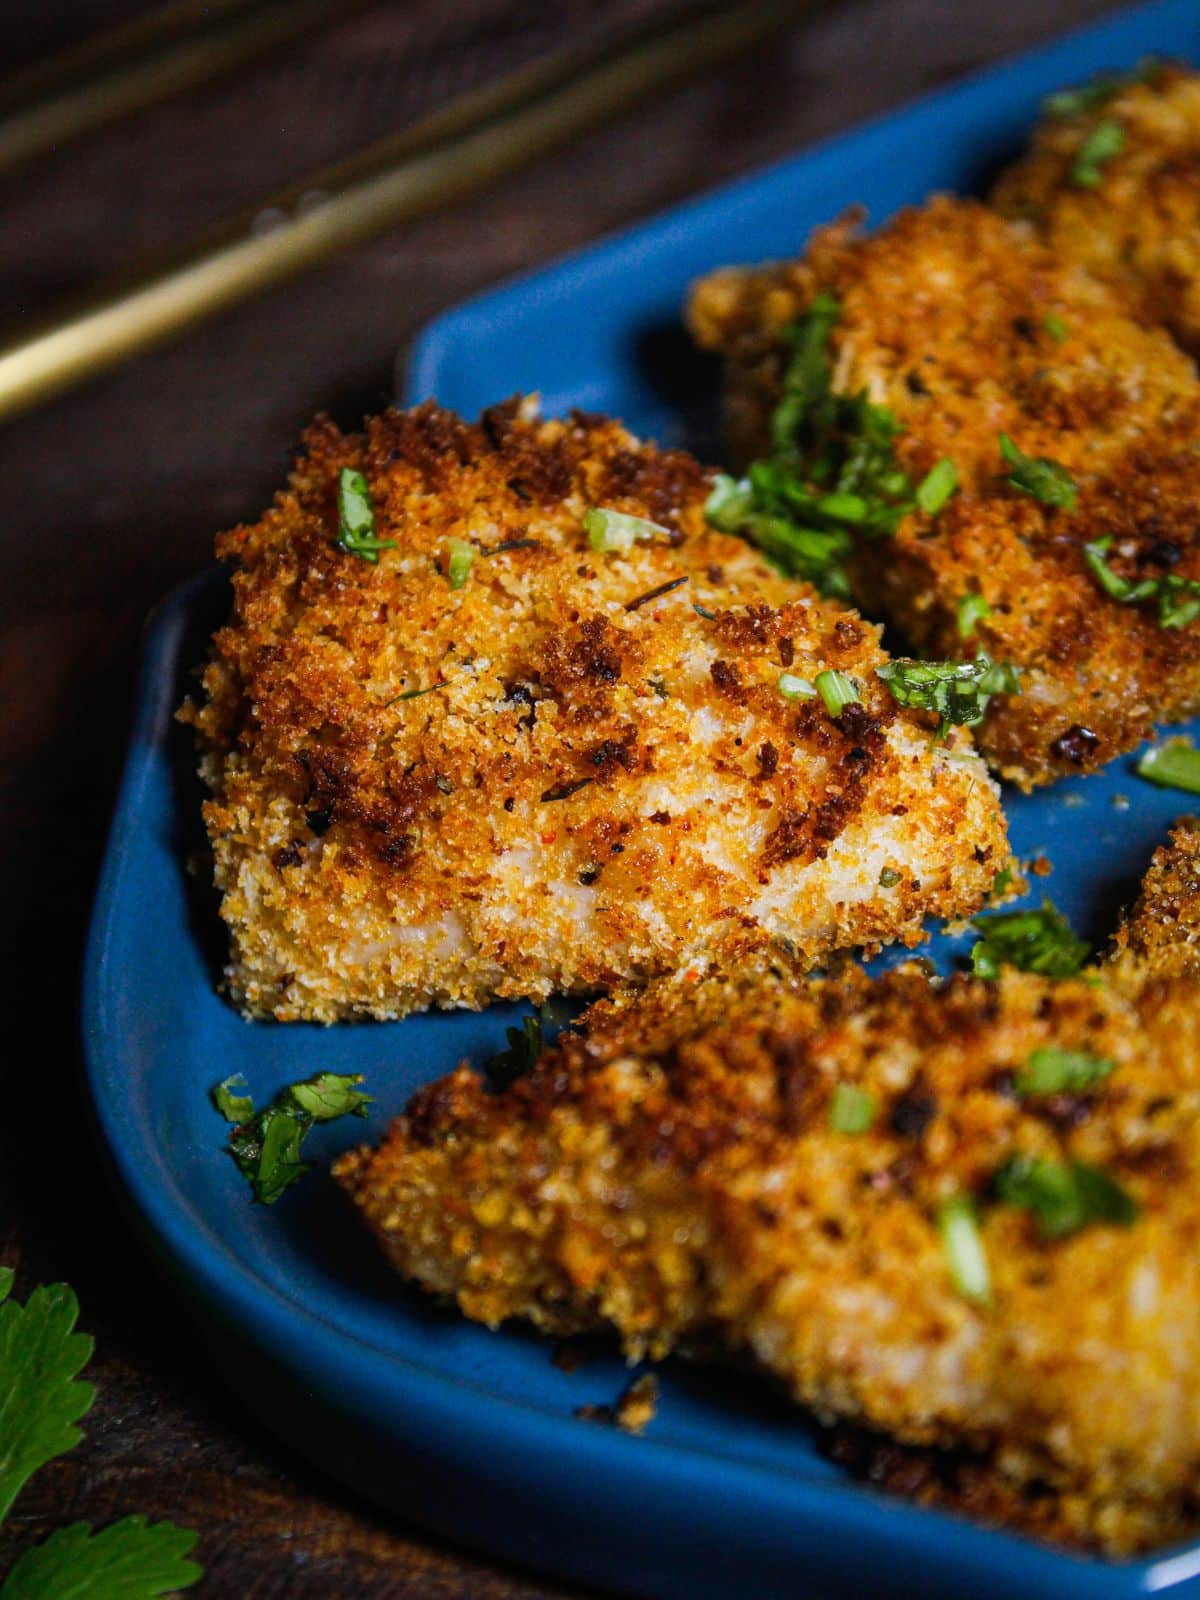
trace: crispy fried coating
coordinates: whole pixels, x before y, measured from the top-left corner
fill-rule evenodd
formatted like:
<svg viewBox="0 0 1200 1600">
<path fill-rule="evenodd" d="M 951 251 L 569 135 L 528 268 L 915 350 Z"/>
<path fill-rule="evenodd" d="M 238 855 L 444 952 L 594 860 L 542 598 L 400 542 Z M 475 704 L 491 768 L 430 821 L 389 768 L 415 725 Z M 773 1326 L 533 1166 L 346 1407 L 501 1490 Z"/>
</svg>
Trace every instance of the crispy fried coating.
<svg viewBox="0 0 1200 1600">
<path fill-rule="evenodd" d="M 378 1149 L 347 1153 L 334 1170 L 398 1269 L 490 1326 L 520 1316 L 555 1334 L 609 1326 L 633 1358 L 712 1342 L 752 1358 L 823 1419 L 862 1422 L 907 1446 L 968 1449 L 989 1463 L 994 1492 L 972 1503 L 1010 1517 L 1030 1489 L 1054 1491 L 1053 1517 L 1041 1506 L 1035 1526 L 1120 1553 L 1180 1535 L 1195 1522 L 1200 1450 L 1200 986 L 1188 978 L 1125 983 L 1119 975 L 1056 982 L 1009 972 L 997 984 L 961 977 L 936 986 L 911 966 L 874 981 L 664 980 L 643 995 L 601 1002 L 504 1095 L 492 1095 L 466 1067 L 419 1092 Z M 1100 1166 L 1140 1204 L 1132 1226 L 1098 1224 L 1048 1243 L 1026 1211 L 985 1201 L 993 1175 L 1013 1153 Z M 991 1303 L 974 1304 L 954 1287 L 936 1220 L 940 1201 L 963 1193 L 980 1196 L 980 1230 L 992 1277 Z M 1022 1098 L 1013 1085 L 1034 1049 L 1052 1044 L 1112 1060 L 1112 1075 L 1086 1092 Z M 870 1093 L 877 1113 L 869 1131 L 854 1136 L 831 1129 L 833 1095 L 848 1083 Z"/>
<path fill-rule="evenodd" d="M 1000 176 L 991 201 L 1005 216 L 1032 221 L 1059 260 L 1075 262 L 1112 285 L 1134 314 L 1149 324 L 1164 324 L 1192 354 L 1200 354 L 1200 76 L 1193 69 L 1165 64 L 1160 70 L 1075 115 L 1046 117 L 1036 130 L 1028 154 Z M 1116 126 L 1120 149 L 1093 168 L 1087 163 L 1085 147 L 1102 124 Z"/>
<path fill-rule="evenodd" d="M 905 428 L 897 456 L 915 482 L 943 457 L 955 462 L 961 489 L 934 518 L 918 511 L 906 518 L 894 539 L 862 546 L 854 576 L 865 611 L 892 619 L 913 647 L 933 656 L 958 658 L 980 647 L 1022 669 L 1023 694 L 994 698 L 978 738 L 997 771 L 1026 788 L 1095 768 L 1147 736 L 1155 722 L 1177 720 L 1200 710 L 1200 624 L 1162 628 L 1153 600 L 1124 605 L 1103 593 L 1085 563 L 1084 545 L 1111 536 L 1108 563 L 1125 579 L 1200 578 L 1200 546 L 1195 509 L 1200 493 L 1200 386 L 1191 363 L 1162 331 L 1143 327 L 1128 315 L 1112 290 L 1049 252 L 1026 225 L 1005 222 L 976 202 L 941 199 L 902 213 L 872 237 L 860 238 L 848 223 L 820 230 L 799 262 L 717 272 L 694 286 L 688 317 L 698 342 L 727 356 L 729 430 L 740 458 L 762 454 L 788 345 L 786 330 L 820 291 L 832 291 L 842 309 L 830 339 L 836 389 L 889 405 Z M 1076 510 L 1044 504 L 1009 484 L 997 437 L 1003 431 L 1027 456 L 1059 462 L 1079 486 Z M 967 594 L 982 595 L 990 609 L 966 641 L 959 632 L 958 606 Z"/>
<path fill-rule="evenodd" d="M 1110 959 L 1122 967 L 1148 976 L 1173 977 L 1185 974 L 1200 977 L 1200 819 L 1185 816 L 1173 828 L 1168 844 L 1156 850 L 1135 904 L 1116 932 Z"/>
<path fill-rule="evenodd" d="M 372 419 L 363 438 L 314 425 L 290 485 L 260 522 L 223 535 L 218 551 L 233 569 L 234 616 L 216 638 L 197 722 L 211 797 L 205 811 L 233 947 L 229 987 L 246 1012 L 280 1018 L 398 1017 L 416 1008 L 595 989 L 765 948 L 808 963 L 835 948 L 920 937 L 921 919 L 975 909 L 1008 851 L 996 791 L 967 738 L 935 750 L 921 716 L 897 711 L 874 669 L 885 660 L 875 627 L 773 573 L 744 542 L 710 531 L 701 512 L 711 478 L 689 455 L 658 451 L 602 417 L 541 422 L 515 401 L 469 425 L 433 405 Z M 362 469 L 373 497 L 377 536 L 397 543 L 372 564 L 337 547 L 340 468 Z M 863 696 L 834 719 L 819 699 L 788 700 L 777 687 L 784 668 L 811 681 L 823 667 L 852 674 Z M 581 522 L 590 506 L 651 518 L 661 530 L 625 551 L 594 551 Z M 452 538 L 475 553 L 465 585 L 452 588 L 446 564 Z"/>
</svg>

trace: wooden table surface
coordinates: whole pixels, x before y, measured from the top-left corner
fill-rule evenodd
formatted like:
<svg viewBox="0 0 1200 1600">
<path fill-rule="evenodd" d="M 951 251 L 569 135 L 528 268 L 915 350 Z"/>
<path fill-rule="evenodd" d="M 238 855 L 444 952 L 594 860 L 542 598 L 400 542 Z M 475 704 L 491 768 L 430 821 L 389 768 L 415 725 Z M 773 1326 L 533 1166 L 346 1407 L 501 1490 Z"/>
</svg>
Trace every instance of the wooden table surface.
<svg viewBox="0 0 1200 1600">
<path fill-rule="evenodd" d="M 0 1537 L 0 1573 L 19 1549 L 64 1522 L 145 1512 L 197 1528 L 207 1575 L 195 1594 L 253 1600 L 370 1596 L 534 1600 L 568 1593 L 551 1579 L 500 1568 L 385 1518 L 292 1455 L 238 1411 L 115 1208 L 85 1124 L 79 1084 L 75 997 L 85 924 L 126 731 L 139 624 L 154 599 L 207 561 L 216 529 L 257 513 L 279 482 L 300 427 L 319 408 L 350 424 L 388 401 L 395 354 L 433 314 L 469 293 L 1110 8 L 1095 0 L 840 0 L 734 67 L 667 94 L 443 215 L 396 231 L 0 429 L 0 473 L 8 505 L 0 531 L 0 906 L 10 1034 L 0 1101 L 0 1261 L 18 1268 L 18 1291 L 59 1278 L 75 1285 L 98 1350 L 90 1372 L 100 1388 L 82 1446 L 34 1479 Z M 0 178 L 0 315 L 9 328 L 34 324 L 57 302 L 441 101 L 571 36 L 676 0 L 415 1 L 377 5 L 261 65 L 142 113 Z M 43 0 L 0 9 L 0 72 L 10 72 L 142 8 L 125 0 Z"/>
</svg>

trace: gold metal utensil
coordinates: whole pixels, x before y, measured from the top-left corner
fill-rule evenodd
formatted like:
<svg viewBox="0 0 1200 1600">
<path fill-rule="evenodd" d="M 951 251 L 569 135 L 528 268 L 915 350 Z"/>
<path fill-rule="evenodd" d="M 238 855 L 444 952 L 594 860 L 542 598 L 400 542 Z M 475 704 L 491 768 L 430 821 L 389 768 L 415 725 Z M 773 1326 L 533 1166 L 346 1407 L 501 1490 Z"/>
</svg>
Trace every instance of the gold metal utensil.
<svg viewBox="0 0 1200 1600">
<path fill-rule="evenodd" d="M 702 4 L 600 41 L 571 46 L 452 102 L 398 135 L 380 141 L 344 163 L 310 176 L 148 274 L 106 293 L 42 329 L 0 348 L 0 418 L 8 416 L 362 240 L 447 204 L 671 84 L 733 55 L 803 14 L 814 0 L 741 0 L 733 4 Z"/>
</svg>

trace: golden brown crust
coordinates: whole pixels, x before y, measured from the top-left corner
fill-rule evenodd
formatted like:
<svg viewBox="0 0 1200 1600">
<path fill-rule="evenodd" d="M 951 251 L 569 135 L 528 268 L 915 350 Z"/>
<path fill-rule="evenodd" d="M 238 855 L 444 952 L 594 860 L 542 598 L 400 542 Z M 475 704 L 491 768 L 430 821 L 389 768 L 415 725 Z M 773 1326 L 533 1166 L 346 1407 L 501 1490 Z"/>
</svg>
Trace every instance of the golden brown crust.
<svg viewBox="0 0 1200 1600">
<path fill-rule="evenodd" d="M 1123 576 L 1200 578 L 1200 541 L 1194 509 L 1200 492 L 1200 386 L 1191 365 L 1164 333 L 1135 324 L 1111 290 L 1046 251 L 1027 226 L 1004 222 L 977 203 L 940 199 L 901 214 L 874 236 L 860 239 L 846 223 L 818 232 L 803 260 L 754 270 L 725 269 L 695 286 L 688 315 L 699 342 L 728 356 L 730 432 L 742 458 L 763 451 L 767 416 L 777 397 L 786 328 L 822 289 L 833 292 L 843 308 L 832 338 L 836 387 L 889 405 L 907 430 L 898 455 L 914 480 L 945 456 L 953 460 L 963 489 L 936 518 L 912 514 L 894 539 L 863 549 L 855 577 L 865 610 L 894 619 L 912 646 L 934 656 L 957 657 L 977 646 L 1022 668 L 1024 693 L 993 700 L 978 741 L 997 771 L 1025 787 L 1095 768 L 1146 737 L 1154 722 L 1177 720 L 1200 709 L 1200 626 L 1161 629 L 1153 604 L 1124 606 L 1103 595 L 1085 565 L 1083 545 L 1111 535 L 1109 560 Z M 1046 506 L 1008 486 L 997 440 L 1002 430 L 1028 455 L 1059 461 L 1080 487 L 1076 511 Z M 966 644 L 958 631 L 958 603 L 967 593 L 981 593 L 992 609 Z M 1060 342 L 1046 325 L 1048 314 L 1066 328 Z"/>
<path fill-rule="evenodd" d="M 925 914 L 958 915 L 978 906 L 1007 851 L 997 797 L 967 739 L 934 751 L 923 719 L 897 711 L 874 669 L 885 660 L 876 629 L 773 573 L 745 543 L 708 529 L 702 512 L 711 477 L 688 455 L 654 449 L 602 417 L 540 422 L 514 401 L 469 424 L 432 405 L 373 419 L 360 439 L 319 421 L 309 432 L 291 484 L 260 522 L 222 536 L 218 551 L 233 568 L 234 617 L 216 637 L 197 721 L 212 798 L 205 810 L 234 947 L 230 987 L 247 1010 L 284 1019 L 401 1015 L 417 1007 L 596 988 L 767 947 L 807 962 L 843 946 L 918 937 Z M 343 465 L 366 472 L 380 536 L 398 541 L 374 566 L 337 548 L 337 477 Z M 836 666 L 862 682 L 863 702 L 834 719 L 781 696 L 776 683 L 784 664 L 806 677 Z M 581 518 L 594 505 L 651 517 L 665 532 L 621 555 L 592 551 Z M 451 590 L 445 571 L 449 539 L 465 539 L 477 553 L 465 588 Z M 878 883 L 885 865 L 902 875 L 890 889 Z"/>
<path fill-rule="evenodd" d="M 1156 849 L 1137 900 L 1115 935 L 1111 959 L 1137 976 L 1175 977 L 1182 975 L 1200 976 L 1200 820 L 1193 817 L 1180 818 L 1171 833 L 1169 843 Z"/>
<path fill-rule="evenodd" d="M 1190 68 L 1167 64 L 1148 81 L 1131 84 L 1089 111 L 1068 117 L 1047 116 L 1036 130 L 1028 154 L 1004 173 L 993 190 L 992 203 L 1006 216 L 1033 222 L 1058 258 L 1076 263 L 1113 286 L 1133 313 L 1146 323 L 1166 325 L 1186 349 L 1200 354 L 1200 75 Z M 1070 177 L 1083 145 L 1101 122 L 1116 124 L 1122 131 L 1122 149 L 1096 169 L 1100 179 L 1094 187 L 1082 187 Z"/>
<path fill-rule="evenodd" d="M 1041 1529 L 1120 1553 L 1181 1535 L 1193 1525 L 1200 1454 L 1200 1215 L 1194 1202 L 1200 1163 L 1200 991 L 1191 979 L 1049 981 L 1010 972 L 997 984 L 962 978 L 935 986 L 912 967 L 874 981 L 666 980 L 639 996 L 601 1002 L 509 1092 L 493 1097 L 466 1068 L 420 1092 L 379 1148 L 348 1153 L 334 1169 L 397 1267 L 490 1325 L 518 1315 L 559 1334 L 610 1325 L 633 1356 L 712 1339 L 753 1357 L 823 1418 L 861 1421 L 906 1445 L 965 1450 L 989 1463 L 991 1500 L 975 1478 L 975 1509 L 1006 1516 L 1031 1487 L 1055 1491 Z M 939 1201 L 964 1192 L 985 1198 L 995 1171 L 1013 1153 L 1093 1163 L 1117 1178 L 1142 1208 L 1132 1227 L 1098 1225 L 1048 1244 L 1024 1211 L 983 1203 L 981 1230 L 994 1284 L 990 1307 L 966 1302 L 951 1282 L 935 1219 Z M 1013 1083 L 1035 1048 L 1049 1043 L 1112 1059 L 1112 1076 L 1084 1094 L 1021 1098 Z M 843 1083 L 867 1089 L 877 1105 L 872 1130 L 854 1137 L 830 1130 L 831 1098 Z"/>
</svg>

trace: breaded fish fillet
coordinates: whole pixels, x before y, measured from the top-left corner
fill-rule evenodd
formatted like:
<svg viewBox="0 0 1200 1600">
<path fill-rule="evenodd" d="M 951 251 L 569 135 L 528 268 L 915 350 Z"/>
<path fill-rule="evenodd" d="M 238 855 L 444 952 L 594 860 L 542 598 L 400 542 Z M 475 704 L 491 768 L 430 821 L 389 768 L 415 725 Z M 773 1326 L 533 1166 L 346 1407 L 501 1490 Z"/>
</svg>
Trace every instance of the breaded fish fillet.
<svg viewBox="0 0 1200 1600">
<path fill-rule="evenodd" d="M 1155 722 L 1179 719 L 1200 709 L 1200 621 L 1189 615 L 1200 569 L 1196 506 L 1200 496 L 1200 386 L 1193 368 L 1165 333 L 1135 323 L 1111 289 L 1054 257 L 1026 226 L 1004 222 L 978 203 L 940 199 L 902 213 L 872 237 L 860 238 L 844 223 L 819 232 L 798 262 L 718 272 L 695 286 L 688 315 L 698 341 L 728 356 L 729 430 L 740 458 L 763 454 L 790 344 L 787 331 L 823 291 L 836 299 L 841 312 L 828 338 L 835 390 L 887 405 L 903 428 L 896 456 L 915 484 L 940 460 L 953 461 L 960 490 L 935 514 L 914 510 L 892 538 L 862 544 L 852 574 L 865 611 L 892 619 L 912 646 L 934 657 L 959 658 L 980 649 L 1021 669 L 1023 693 L 994 698 L 977 739 L 999 772 L 1026 788 L 1100 765 L 1146 736 Z M 1040 464 L 1056 463 L 1075 487 L 1076 504 L 1048 503 L 1013 484 L 1014 467 L 1001 455 L 1001 433 L 1043 474 L 1038 491 L 1053 498 L 1063 479 Z M 1112 597 L 1089 562 L 1099 560 L 1106 580 L 1133 602 Z M 1186 600 L 1162 626 L 1162 607 L 1177 595 Z M 963 604 L 974 608 L 965 638 Z"/>
<path fill-rule="evenodd" d="M 1200 820 L 1189 816 L 1178 821 L 1168 844 L 1156 850 L 1137 900 L 1115 935 L 1112 959 L 1123 968 L 1131 968 L 1147 976 L 1173 977 L 1186 974 L 1200 977 Z"/>
<path fill-rule="evenodd" d="M 431 405 L 376 417 L 360 439 L 321 422 L 311 429 L 291 484 L 260 523 L 223 535 L 218 551 L 233 569 L 234 616 L 216 638 L 197 722 L 212 798 L 205 811 L 233 947 L 229 987 L 247 1013 L 323 1020 L 596 988 L 765 949 L 808 963 L 836 948 L 918 937 L 925 915 L 957 916 L 978 906 L 1008 851 L 996 791 L 966 736 L 933 749 L 926 719 L 897 709 L 874 669 L 886 660 L 874 627 L 773 573 L 746 543 L 707 529 L 702 510 L 711 477 L 688 455 L 658 451 L 601 417 L 541 422 L 514 401 L 469 424 Z M 343 468 L 364 472 L 373 505 L 377 563 L 339 548 L 339 481 Z M 654 520 L 625 548 L 593 549 L 583 518 L 594 507 Z M 832 715 L 812 686 L 824 669 L 848 674 L 862 698 Z"/>
<path fill-rule="evenodd" d="M 380 1146 L 344 1155 L 334 1170 L 398 1269 L 490 1326 L 520 1316 L 555 1334 L 612 1327 L 632 1358 L 715 1343 L 751 1357 L 824 1420 L 861 1422 L 906 1445 L 978 1452 L 992 1478 L 975 1507 L 1118 1553 L 1181 1536 L 1200 1516 L 1200 992 L 1194 978 L 1134 978 L 1124 968 L 1060 982 L 1008 971 L 997 983 L 959 977 L 937 986 L 911 966 L 877 980 L 664 980 L 640 996 L 599 1003 L 514 1087 L 496 1096 L 466 1067 L 420 1092 Z M 1033 1173 L 1049 1205 L 1078 1182 L 1099 1196 L 1089 1223 L 1046 1216 L 1003 1184 L 1015 1172 Z M 1056 1086 L 1055 1071 L 1082 1075 Z"/>
<path fill-rule="evenodd" d="M 1059 259 L 1077 263 L 1112 284 L 1135 315 L 1147 322 L 1165 324 L 1187 350 L 1200 355 L 1200 75 L 1186 67 L 1166 65 L 1106 92 L 1103 84 L 1051 98 L 1049 112 L 1036 131 L 1028 154 L 1004 173 L 994 188 L 992 202 L 1006 216 L 1032 220 Z"/>
</svg>

